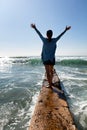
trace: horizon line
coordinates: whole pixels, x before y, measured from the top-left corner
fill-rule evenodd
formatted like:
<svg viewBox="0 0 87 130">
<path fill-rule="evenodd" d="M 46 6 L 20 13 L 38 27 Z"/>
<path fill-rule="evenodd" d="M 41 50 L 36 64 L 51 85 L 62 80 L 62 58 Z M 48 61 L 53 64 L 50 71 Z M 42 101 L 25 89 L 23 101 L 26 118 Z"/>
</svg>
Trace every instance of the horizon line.
<svg viewBox="0 0 87 130">
<path fill-rule="evenodd" d="M 39 55 L 17 55 L 19 56 L 13 55 L 15 56 L 0 56 L 0 58 L 4 58 L 8 57 L 8 58 L 21 57 L 42 57 Z M 54 57 L 87 57 L 87 55 L 57 55 Z"/>
</svg>

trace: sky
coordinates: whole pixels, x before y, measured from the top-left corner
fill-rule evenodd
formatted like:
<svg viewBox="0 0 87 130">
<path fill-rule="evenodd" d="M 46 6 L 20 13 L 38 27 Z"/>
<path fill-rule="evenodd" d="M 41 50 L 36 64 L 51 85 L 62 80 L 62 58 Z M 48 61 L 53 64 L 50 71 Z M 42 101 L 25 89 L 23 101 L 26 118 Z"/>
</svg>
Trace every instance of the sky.
<svg viewBox="0 0 87 130">
<path fill-rule="evenodd" d="M 63 32 L 66 26 L 71 26 L 71 29 L 65 33 L 57 43 L 57 47 L 56 54 L 58 56 L 87 56 L 87 0 L 0 0 L 0 57 L 9 56 L 41 56 L 42 46 L 43 45 L 41 40 L 34 30 L 30 26 L 31 23 L 34 23 L 43 36 L 46 37 L 46 31 L 49 29 L 53 30 L 53 37 L 59 36 L 58 35 L 62 32 Z"/>
</svg>

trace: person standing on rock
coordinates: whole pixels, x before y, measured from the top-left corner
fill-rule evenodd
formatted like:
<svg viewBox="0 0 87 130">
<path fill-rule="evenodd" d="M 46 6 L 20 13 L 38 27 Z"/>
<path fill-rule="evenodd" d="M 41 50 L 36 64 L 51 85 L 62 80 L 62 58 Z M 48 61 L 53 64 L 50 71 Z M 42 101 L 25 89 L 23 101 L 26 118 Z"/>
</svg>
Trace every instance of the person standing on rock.
<svg viewBox="0 0 87 130">
<path fill-rule="evenodd" d="M 53 83 L 52 85 L 53 72 L 53 68 L 55 64 L 55 54 L 57 46 L 56 45 L 57 42 L 61 37 L 62 36 L 66 33 L 65 32 L 71 29 L 71 26 L 66 26 L 66 27 L 62 33 L 55 38 L 52 38 L 53 34 L 53 31 L 52 30 L 48 30 L 46 33 L 46 38 L 44 37 L 43 36 L 37 28 L 35 24 L 31 24 L 31 26 L 37 33 L 41 39 L 43 43 L 42 51 L 41 56 L 42 61 L 45 67 L 46 72 L 49 85 L 49 86 L 47 87 L 52 88 Z"/>
</svg>

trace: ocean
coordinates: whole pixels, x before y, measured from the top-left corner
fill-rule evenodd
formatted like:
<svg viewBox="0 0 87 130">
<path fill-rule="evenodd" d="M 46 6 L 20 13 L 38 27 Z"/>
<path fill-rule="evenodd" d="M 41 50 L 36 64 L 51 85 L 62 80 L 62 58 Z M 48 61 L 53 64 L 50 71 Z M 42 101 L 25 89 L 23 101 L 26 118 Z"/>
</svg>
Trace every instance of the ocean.
<svg viewBox="0 0 87 130">
<path fill-rule="evenodd" d="M 37 100 L 39 92 L 42 86 L 42 82 L 44 77 L 45 70 L 40 58 L 40 57 L 33 56 L 29 57 L 1 57 L 0 60 L 0 130 L 28 130 L 31 117 L 34 110 L 35 104 Z M 85 56 L 63 56 L 57 57 L 56 55 L 56 63 L 55 68 L 58 75 L 60 79 L 63 90 L 64 88 L 65 93 L 70 109 L 71 112 L 74 118 L 76 126 L 77 126 L 78 130 L 87 130 L 87 57 Z"/>
</svg>

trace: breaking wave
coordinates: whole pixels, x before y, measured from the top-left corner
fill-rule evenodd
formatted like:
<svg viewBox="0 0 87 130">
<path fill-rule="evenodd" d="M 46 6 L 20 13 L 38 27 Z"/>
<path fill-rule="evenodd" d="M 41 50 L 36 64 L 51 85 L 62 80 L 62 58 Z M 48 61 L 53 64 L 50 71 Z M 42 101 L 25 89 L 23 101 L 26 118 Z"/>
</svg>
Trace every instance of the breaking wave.
<svg viewBox="0 0 87 130">
<path fill-rule="evenodd" d="M 9 58 L 0 58 L 0 65 L 7 64 L 22 64 L 37 65 L 41 65 L 42 63 L 41 58 L 39 57 L 13 57 Z M 56 64 L 58 65 L 67 66 L 78 66 L 76 65 L 81 66 L 87 66 L 87 57 L 80 57 L 82 58 L 79 57 L 75 58 L 77 57 L 72 57 L 74 58 L 70 57 L 65 58 L 67 57 L 60 58 L 62 57 L 58 57 L 56 60 Z"/>
</svg>

